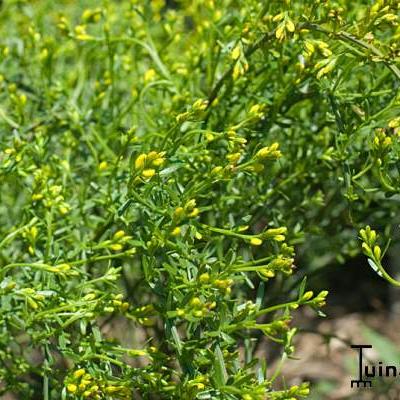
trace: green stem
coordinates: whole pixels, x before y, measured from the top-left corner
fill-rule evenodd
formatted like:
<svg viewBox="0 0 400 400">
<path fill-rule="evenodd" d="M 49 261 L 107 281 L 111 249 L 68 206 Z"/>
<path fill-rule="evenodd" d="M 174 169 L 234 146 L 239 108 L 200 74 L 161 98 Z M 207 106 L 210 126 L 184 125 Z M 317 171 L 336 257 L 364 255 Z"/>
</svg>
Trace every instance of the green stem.
<svg viewBox="0 0 400 400">
<path fill-rule="evenodd" d="M 46 214 L 46 215 L 47 237 L 45 251 L 45 261 L 49 260 L 51 253 L 51 247 L 53 239 L 53 231 L 52 227 L 53 217 L 53 212 L 52 207 Z"/>
<path fill-rule="evenodd" d="M 383 175 L 382 172 L 381 168 L 379 168 L 378 171 L 379 178 L 382 185 L 385 189 L 391 192 L 396 192 L 396 188 L 393 187 L 387 180 Z"/>
<path fill-rule="evenodd" d="M 386 271 L 382 265 L 381 262 L 375 259 L 371 260 L 376 266 L 384 279 L 385 279 L 394 286 L 399 287 L 400 287 L 400 281 L 397 280 L 391 277 Z"/>
<path fill-rule="evenodd" d="M 23 226 L 8 234 L 0 243 L 0 248 L 1 248 L 16 236 L 21 232 L 26 229 L 34 225 L 38 220 L 37 216 L 36 218 L 35 216 L 29 223 Z"/>
<path fill-rule="evenodd" d="M 377 48 L 371 44 L 363 41 L 357 38 L 351 34 L 345 31 L 335 32 L 326 29 L 316 24 L 306 23 L 303 28 L 308 28 L 325 34 L 343 41 L 347 41 L 357 45 L 358 46 L 370 51 L 374 56 L 381 58 L 386 67 L 395 75 L 398 80 L 400 80 L 400 71 L 397 66 L 386 60 L 386 56 Z"/>
<path fill-rule="evenodd" d="M 222 235 L 235 237 L 246 240 L 252 239 L 250 238 L 254 236 L 252 235 L 245 235 L 234 232 L 233 231 L 221 228 L 213 227 L 208 225 L 202 224 L 200 224 L 201 227 L 205 229 L 213 232 L 222 234 Z"/>
<path fill-rule="evenodd" d="M 293 302 L 289 302 L 281 304 L 280 304 L 273 306 L 260 310 L 255 314 L 257 319 L 260 316 L 282 309 L 286 308 L 291 307 L 294 305 L 298 306 L 298 301 L 291 301 Z"/>
<path fill-rule="evenodd" d="M 362 170 L 352 177 L 353 182 L 354 181 L 358 179 L 362 176 L 372 168 L 374 164 L 372 163 L 369 164 Z"/>
</svg>

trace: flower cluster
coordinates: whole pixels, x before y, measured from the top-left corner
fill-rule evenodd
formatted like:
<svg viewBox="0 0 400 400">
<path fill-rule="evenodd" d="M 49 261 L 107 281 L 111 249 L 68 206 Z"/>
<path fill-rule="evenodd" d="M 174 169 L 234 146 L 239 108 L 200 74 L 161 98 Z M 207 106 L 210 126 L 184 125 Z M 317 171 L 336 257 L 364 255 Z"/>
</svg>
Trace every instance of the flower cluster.
<svg viewBox="0 0 400 400">
<path fill-rule="evenodd" d="M 134 166 L 135 174 L 138 175 L 137 179 L 146 181 L 151 179 L 152 177 L 156 175 L 157 171 L 165 162 L 165 152 L 160 152 L 152 151 L 148 153 L 143 153 L 137 156 L 134 162 Z"/>
</svg>

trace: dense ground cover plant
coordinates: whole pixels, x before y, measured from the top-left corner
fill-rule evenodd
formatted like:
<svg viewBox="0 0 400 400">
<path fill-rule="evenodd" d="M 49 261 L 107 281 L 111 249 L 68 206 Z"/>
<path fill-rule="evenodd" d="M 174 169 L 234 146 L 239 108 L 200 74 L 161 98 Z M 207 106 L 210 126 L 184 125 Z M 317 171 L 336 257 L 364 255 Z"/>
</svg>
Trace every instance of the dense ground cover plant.
<svg viewBox="0 0 400 400">
<path fill-rule="evenodd" d="M 342 260 L 363 251 L 378 268 L 385 251 L 376 245 L 376 231 L 364 227 L 369 223 L 388 237 L 398 222 L 399 176 L 399 128 L 398 3 L 393 1 L 181 1 L 121 1 L 43 2 L 6 1 L 1 5 L 0 123 L 1 127 L 0 282 L 0 390 L 25 398 L 271 399 L 294 399 L 308 396 L 308 385 L 279 386 L 280 367 L 271 368 L 254 354 L 260 343 L 278 343 L 282 362 L 293 353 L 296 327 L 291 325 L 291 314 L 301 305 L 317 310 L 325 304 L 326 291 L 314 294 L 305 287 L 304 272 L 333 259 Z M 295 263 L 295 247 L 302 254 Z"/>
</svg>

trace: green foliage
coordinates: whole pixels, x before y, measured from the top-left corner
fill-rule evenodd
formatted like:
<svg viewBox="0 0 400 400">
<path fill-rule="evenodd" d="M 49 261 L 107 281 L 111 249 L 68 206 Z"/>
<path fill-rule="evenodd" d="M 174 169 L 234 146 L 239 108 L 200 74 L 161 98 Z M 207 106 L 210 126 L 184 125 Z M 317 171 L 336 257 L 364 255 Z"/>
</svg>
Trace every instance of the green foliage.
<svg viewBox="0 0 400 400">
<path fill-rule="evenodd" d="M 389 234 L 400 218 L 396 210 L 399 197 L 399 85 L 398 4 L 393 1 L 287 1 L 182 0 L 166 5 L 164 1 L 13 1 L 1 3 L 0 124 L 1 129 L 0 280 L 0 390 L 28 398 L 43 394 L 43 398 L 243 399 L 295 399 L 308 396 L 308 385 L 278 388 L 279 367 L 272 371 L 255 355 L 259 344 L 275 342 L 281 346 L 282 362 L 294 352 L 292 340 L 298 329 L 291 325 L 292 311 L 302 305 L 317 310 L 325 304 L 326 290 L 316 295 L 306 289 L 303 270 L 317 256 L 341 260 L 361 252 L 356 232 L 368 223 Z M 302 254 L 299 272 L 294 270 L 295 245 Z"/>
</svg>

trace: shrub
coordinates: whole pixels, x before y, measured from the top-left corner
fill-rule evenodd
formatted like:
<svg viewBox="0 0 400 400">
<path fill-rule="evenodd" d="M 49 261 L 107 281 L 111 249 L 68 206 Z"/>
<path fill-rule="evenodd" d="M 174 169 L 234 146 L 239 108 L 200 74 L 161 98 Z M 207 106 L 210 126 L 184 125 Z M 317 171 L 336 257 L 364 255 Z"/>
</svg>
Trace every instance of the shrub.
<svg viewBox="0 0 400 400">
<path fill-rule="evenodd" d="M 388 235 L 398 221 L 399 163 L 398 35 L 398 2 L 380 0 L 372 4 L 361 1 L 178 1 L 89 1 L 84 5 L 43 0 L 3 2 L 1 13 L 1 167 L 1 310 L 0 363 L 1 391 L 25 398 L 49 398 L 240 399 L 295 399 L 308 396 L 308 384 L 279 388 L 280 364 L 294 352 L 293 339 L 298 330 L 291 322 L 292 311 L 303 305 L 318 311 L 325 304 L 326 290 L 316 294 L 306 288 L 304 273 L 316 257 L 343 260 L 361 252 L 357 231 L 369 223 Z M 272 372 L 255 351 L 266 341 L 280 345 L 281 362 Z M 363 250 L 375 265 L 382 259 L 368 228 L 361 231 Z M 295 262 L 295 245 L 303 256 Z"/>
</svg>

